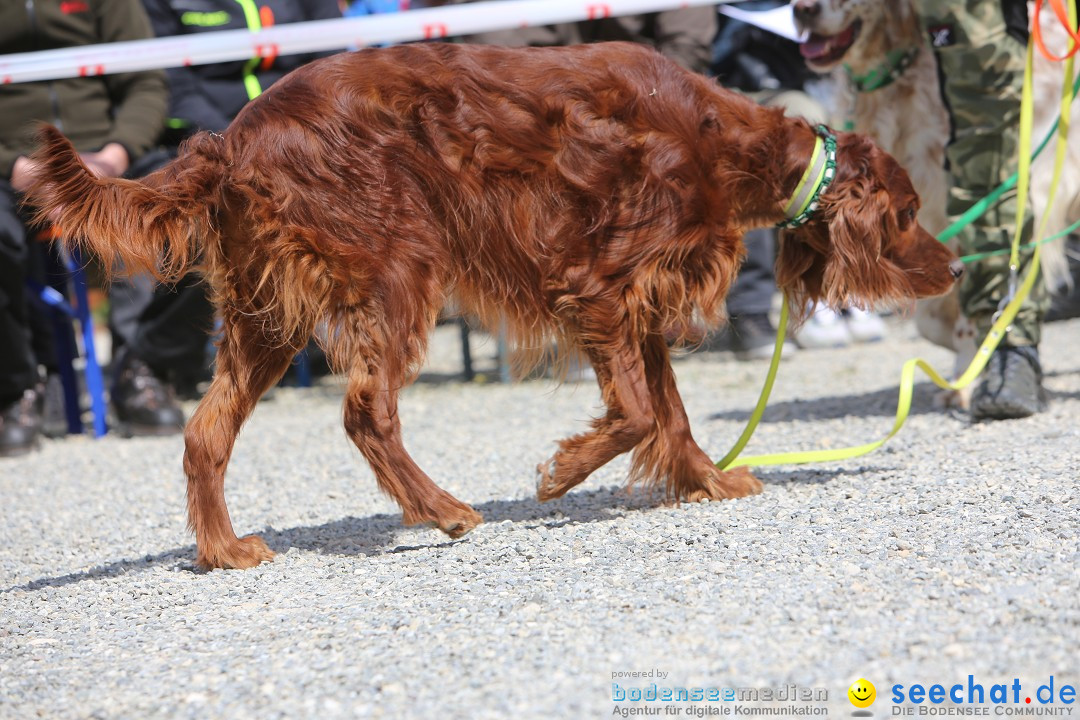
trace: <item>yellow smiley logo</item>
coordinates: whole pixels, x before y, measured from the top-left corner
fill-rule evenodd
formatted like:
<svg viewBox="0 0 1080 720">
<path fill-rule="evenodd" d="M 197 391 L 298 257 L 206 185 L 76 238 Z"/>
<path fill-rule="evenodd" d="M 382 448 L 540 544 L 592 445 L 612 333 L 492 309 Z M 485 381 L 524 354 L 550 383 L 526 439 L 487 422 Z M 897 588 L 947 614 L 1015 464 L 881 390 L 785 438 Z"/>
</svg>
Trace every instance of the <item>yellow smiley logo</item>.
<svg viewBox="0 0 1080 720">
<path fill-rule="evenodd" d="M 850 701 L 855 707 L 862 708 L 867 708 L 872 704 L 876 698 L 876 690 L 873 684 L 865 679 L 859 679 L 850 686 L 848 690 L 848 696 Z"/>
</svg>

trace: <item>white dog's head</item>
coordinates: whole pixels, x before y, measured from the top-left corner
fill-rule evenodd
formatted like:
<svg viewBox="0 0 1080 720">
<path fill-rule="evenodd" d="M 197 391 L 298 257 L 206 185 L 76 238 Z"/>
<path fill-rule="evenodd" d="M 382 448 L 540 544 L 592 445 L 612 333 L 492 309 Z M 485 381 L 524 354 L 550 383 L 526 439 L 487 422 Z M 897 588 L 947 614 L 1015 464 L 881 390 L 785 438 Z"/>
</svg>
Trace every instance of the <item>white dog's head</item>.
<svg viewBox="0 0 1080 720">
<path fill-rule="evenodd" d="M 808 67 L 817 72 L 827 72 L 843 62 L 855 68 L 871 67 L 881 62 L 889 51 L 907 49 L 922 42 L 918 19 L 911 0 L 792 0 L 793 11 L 798 29 L 810 35 L 800 49 Z"/>
</svg>

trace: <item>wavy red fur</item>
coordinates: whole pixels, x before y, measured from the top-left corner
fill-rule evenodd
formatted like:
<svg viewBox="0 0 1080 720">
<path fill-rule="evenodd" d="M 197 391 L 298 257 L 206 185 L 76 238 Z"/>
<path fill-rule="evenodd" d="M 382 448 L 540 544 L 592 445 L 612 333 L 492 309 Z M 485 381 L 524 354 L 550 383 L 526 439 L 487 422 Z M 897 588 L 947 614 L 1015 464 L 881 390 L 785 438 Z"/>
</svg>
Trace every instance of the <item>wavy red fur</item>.
<svg viewBox="0 0 1080 720">
<path fill-rule="evenodd" d="M 216 377 L 186 430 L 190 520 L 203 566 L 247 567 L 273 556 L 259 538 L 236 539 L 223 498 L 224 473 L 236 434 L 261 393 L 275 382 L 318 323 L 327 323 L 327 354 L 348 379 L 344 417 L 347 432 L 371 464 L 381 488 L 400 503 L 407 523 L 431 522 L 456 537 L 481 521 L 473 509 L 438 488 L 404 451 L 396 404 L 398 391 L 422 363 L 428 331 L 448 298 L 493 324 L 504 321 L 517 344 L 535 352 L 554 341 L 589 356 L 608 410 L 587 432 L 564 441 L 540 471 L 539 498 L 557 498 L 619 453 L 634 450 L 634 477 L 664 484 L 670 496 L 685 499 L 741 497 L 762 488 L 746 469 L 721 473 L 695 444 L 676 386 L 664 333 L 688 326 L 692 314 L 717 322 L 742 256 L 744 230 L 776 223 L 810 157 L 815 135 L 809 125 L 727 91 L 639 46 L 616 43 L 557 49 L 511 49 L 453 44 L 422 44 L 344 54 L 308 65 L 283 79 L 243 111 L 223 136 L 199 135 L 164 170 L 139 182 L 93 179 L 54 130 L 46 130 L 39 158 L 51 170 L 29 195 L 44 216 L 58 211 L 65 232 L 107 258 L 174 277 L 199 257 L 224 321 Z M 798 300 L 879 302 L 944 292 L 952 286 L 951 255 L 908 217 L 918 200 L 898 165 L 866 139 L 841 134 L 838 174 L 812 223 L 783 235 L 777 277 Z"/>
</svg>

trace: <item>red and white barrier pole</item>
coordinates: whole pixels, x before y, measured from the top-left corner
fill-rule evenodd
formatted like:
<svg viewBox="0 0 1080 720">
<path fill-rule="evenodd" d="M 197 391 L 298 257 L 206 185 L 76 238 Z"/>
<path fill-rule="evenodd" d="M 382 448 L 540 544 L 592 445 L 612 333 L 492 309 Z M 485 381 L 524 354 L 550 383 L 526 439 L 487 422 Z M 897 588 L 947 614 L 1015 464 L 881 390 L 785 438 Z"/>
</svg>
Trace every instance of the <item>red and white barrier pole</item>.
<svg viewBox="0 0 1080 720">
<path fill-rule="evenodd" d="M 254 33 L 243 29 L 7 55 L 0 56 L 0 84 L 108 74 L 240 60 L 258 56 L 272 56 L 443 38 L 482 32 L 728 3 L 732 0 L 498 0 L 380 15 L 299 23 L 276 26 Z"/>
</svg>

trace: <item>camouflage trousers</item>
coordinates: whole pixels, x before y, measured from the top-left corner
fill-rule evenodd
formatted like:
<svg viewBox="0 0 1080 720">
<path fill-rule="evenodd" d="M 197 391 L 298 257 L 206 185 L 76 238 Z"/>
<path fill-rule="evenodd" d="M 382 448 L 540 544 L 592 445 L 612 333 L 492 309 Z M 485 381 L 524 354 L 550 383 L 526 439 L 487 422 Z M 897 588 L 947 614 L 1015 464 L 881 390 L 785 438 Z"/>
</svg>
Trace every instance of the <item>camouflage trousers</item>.
<svg viewBox="0 0 1080 720">
<path fill-rule="evenodd" d="M 921 14 L 941 69 L 943 96 L 951 117 L 952 135 L 946 153 L 953 184 L 948 202 L 948 214 L 954 218 L 966 211 L 1016 170 L 1019 144 L 1019 119 L 1026 49 L 1015 28 L 1010 34 L 1005 13 L 1013 10 L 1011 0 L 921 0 Z M 961 309 L 975 322 L 981 340 L 987 334 L 1000 301 L 1008 295 L 1009 255 L 1001 255 L 969 264 L 960 288 Z M 1000 202 L 962 232 L 957 238 L 961 255 L 1009 248 L 1013 238 L 1018 198 L 1014 189 L 1003 197 Z M 1050 302 L 1042 282 L 1038 279 L 1010 329 L 1006 342 L 1012 345 L 1033 345 L 1039 343 L 1041 322 Z M 1022 242 L 1029 242 L 1034 228 L 1030 211 L 1024 221 Z M 1031 251 L 1021 251 L 1020 279 L 1030 265 Z"/>
</svg>

